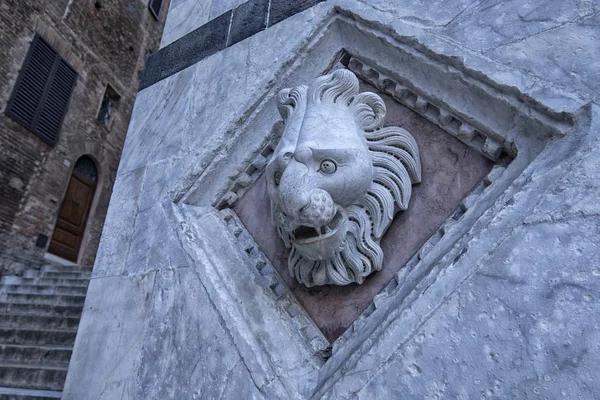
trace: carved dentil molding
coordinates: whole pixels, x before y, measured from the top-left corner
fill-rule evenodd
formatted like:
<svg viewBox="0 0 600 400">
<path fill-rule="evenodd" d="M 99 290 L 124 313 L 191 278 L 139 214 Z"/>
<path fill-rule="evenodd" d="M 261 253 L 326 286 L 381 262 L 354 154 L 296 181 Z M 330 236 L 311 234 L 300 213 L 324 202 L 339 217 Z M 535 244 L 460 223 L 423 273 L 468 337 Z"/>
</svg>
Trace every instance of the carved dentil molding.
<svg viewBox="0 0 600 400">
<path fill-rule="evenodd" d="M 382 269 L 384 255 L 379 243 L 391 223 L 396 212 L 408 209 L 413 184 L 421 181 L 421 167 L 418 145 L 410 133 L 399 127 L 382 127 L 386 112 L 385 104 L 379 96 L 369 92 L 359 93 L 359 82 L 350 70 L 338 70 L 330 74 L 319 77 L 309 86 L 304 85 L 282 90 L 278 96 L 278 107 L 284 123 L 283 134 L 266 169 L 267 189 L 271 204 L 272 219 L 283 242 L 291 249 L 288 263 L 289 273 L 306 286 L 331 284 L 346 285 L 355 282 L 361 284 L 370 273 Z"/>
</svg>

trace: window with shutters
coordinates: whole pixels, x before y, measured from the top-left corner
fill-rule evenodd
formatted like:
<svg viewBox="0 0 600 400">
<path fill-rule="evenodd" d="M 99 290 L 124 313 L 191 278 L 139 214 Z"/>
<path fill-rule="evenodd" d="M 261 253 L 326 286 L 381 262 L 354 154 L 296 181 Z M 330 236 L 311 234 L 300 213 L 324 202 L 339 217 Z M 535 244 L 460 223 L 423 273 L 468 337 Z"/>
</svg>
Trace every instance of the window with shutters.
<svg viewBox="0 0 600 400">
<path fill-rule="evenodd" d="M 33 40 L 14 87 L 5 112 L 10 117 L 35 134 L 52 147 L 56 144 L 76 81 L 77 73 L 60 54 L 40 36 L 36 34 Z"/>
<path fill-rule="evenodd" d="M 162 4 L 162 0 L 149 0 L 148 7 L 152 14 L 156 20 L 159 20 L 159 16 L 160 10 Z"/>
</svg>

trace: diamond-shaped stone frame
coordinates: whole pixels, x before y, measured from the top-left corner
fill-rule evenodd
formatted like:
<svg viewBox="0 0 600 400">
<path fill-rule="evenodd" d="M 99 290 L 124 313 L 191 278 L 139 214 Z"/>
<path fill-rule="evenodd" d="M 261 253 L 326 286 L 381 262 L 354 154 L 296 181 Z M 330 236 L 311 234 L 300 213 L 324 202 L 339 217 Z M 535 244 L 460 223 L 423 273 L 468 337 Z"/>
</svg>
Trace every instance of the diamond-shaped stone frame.
<svg viewBox="0 0 600 400">
<path fill-rule="evenodd" d="M 329 389 L 344 370 L 366 354 L 391 323 L 385 319 L 392 310 L 408 309 L 435 279 L 440 271 L 456 262 L 467 253 L 469 240 L 494 212 L 494 203 L 507 200 L 502 195 L 551 138 L 564 135 L 576 120 L 577 114 L 554 109 L 511 86 L 501 84 L 465 66 L 461 61 L 424 46 L 416 36 L 403 36 L 392 30 L 382 32 L 379 24 L 362 20 L 356 15 L 334 7 L 314 32 L 283 67 L 264 95 L 248 112 L 232 133 L 232 139 L 208 165 L 189 170 L 162 204 L 176 226 L 182 246 L 198 264 L 205 286 L 222 316 L 257 386 L 263 388 L 266 397 L 317 398 Z M 305 82 L 329 69 L 341 58 L 361 77 L 455 136 L 500 163 L 463 202 L 460 209 L 425 244 L 415 257 L 396 276 L 346 332 L 334 344 L 330 355 L 323 337 L 297 302 L 281 285 L 274 270 L 230 208 L 260 174 L 272 150 L 272 123 L 278 120 L 274 99 L 278 89 Z M 369 379 L 367 375 L 355 377 L 357 381 Z"/>
</svg>

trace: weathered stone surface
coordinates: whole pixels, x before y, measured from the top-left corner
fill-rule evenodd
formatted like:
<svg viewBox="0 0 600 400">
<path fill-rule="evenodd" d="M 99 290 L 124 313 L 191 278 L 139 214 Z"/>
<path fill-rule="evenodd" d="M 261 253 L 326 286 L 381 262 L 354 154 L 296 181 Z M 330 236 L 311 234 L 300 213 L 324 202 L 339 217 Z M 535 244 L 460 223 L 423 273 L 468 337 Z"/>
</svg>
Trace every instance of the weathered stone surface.
<svg viewBox="0 0 600 400">
<path fill-rule="evenodd" d="M 232 45 L 253 35 L 265 29 L 267 24 L 269 6 L 270 0 L 256 0 L 251 2 L 246 2 L 233 9 L 233 15 L 230 26 L 228 40 L 228 46 Z"/>
<path fill-rule="evenodd" d="M 491 57 L 501 62 L 529 73 L 536 71 L 543 71 L 543 78 L 557 83 L 574 91 L 590 92 L 597 101 L 600 90 L 600 61 L 594 56 L 600 52 L 600 15 L 597 11 L 592 15 L 591 10 L 587 16 L 582 17 L 570 24 L 564 23 L 559 25 L 554 29 L 545 30 L 536 35 L 529 36 L 493 48 L 485 53 Z"/>
<path fill-rule="evenodd" d="M 138 213 L 136 217 L 135 225 L 129 250 L 124 269 L 125 274 L 136 274 L 154 270 L 170 268 L 186 265 L 188 261 L 180 248 L 172 227 L 166 217 L 163 209 L 160 204 L 156 204 L 154 207 Z M 169 249 L 167 252 L 163 249 Z"/>
<path fill-rule="evenodd" d="M 257 90 L 263 91 L 266 86 L 277 82 L 278 76 L 274 76 L 272 71 L 276 71 L 283 62 L 288 58 L 289 54 L 294 54 L 314 29 L 310 22 L 321 17 L 325 5 L 317 5 L 288 18 L 286 24 L 270 26 L 268 30 L 262 31 L 252 36 L 247 41 L 249 46 L 247 64 L 246 93 L 251 93 Z M 270 46 L 264 46 L 265 41 L 269 41 Z"/>
<path fill-rule="evenodd" d="M 215 132 L 220 132 L 230 124 L 230 120 L 242 113 L 243 105 L 237 101 L 245 90 L 248 50 L 247 43 L 241 43 L 234 48 L 230 47 L 212 57 L 205 59 L 193 68 L 189 68 L 158 83 L 139 93 L 137 106 L 140 110 L 139 117 L 132 118 L 123 157 L 118 174 L 175 157 L 184 160 L 186 168 L 194 161 L 189 155 L 201 157 L 205 154 L 213 158 L 215 152 L 227 138 L 220 135 L 215 136 Z M 221 79 L 208 81 L 203 78 L 210 72 L 222 74 Z M 211 99 L 222 94 L 224 89 L 231 94 L 214 104 Z M 219 113 L 214 113 L 214 108 L 218 103 L 221 109 Z M 165 109 L 165 98 L 171 99 Z M 224 56 L 229 62 L 223 64 Z M 170 132 L 179 132 L 179 134 L 170 134 Z"/>
<path fill-rule="evenodd" d="M 121 175 L 117 178 L 113 192 L 115 196 L 111 202 L 107 214 L 108 218 L 103 230 L 100 247 L 97 256 L 98 261 L 97 266 L 93 270 L 93 277 L 120 275 L 124 271 L 127 259 L 122 256 L 127 255 L 134 239 L 135 223 L 139 207 L 138 203 L 145 171 L 143 167 Z"/>
<path fill-rule="evenodd" d="M 170 119 L 171 116 L 188 114 L 190 107 L 189 97 L 194 88 L 192 70 L 185 70 L 156 84 L 151 89 L 140 92 L 137 97 L 136 108 L 139 112 L 134 115 L 131 120 L 121 163 L 118 171 L 118 175 L 137 169 L 177 154 L 182 150 L 176 145 L 181 145 L 182 138 L 177 135 L 163 135 L 169 128 L 182 132 L 188 127 L 187 118 L 176 118 Z M 160 98 L 171 98 L 166 107 Z"/>
<path fill-rule="evenodd" d="M 0 257 L 0 277 L 5 276 L 21 276 L 23 272 L 27 269 L 39 269 L 41 264 L 33 262 L 30 260 L 20 258 L 13 255 L 1 254 Z"/>
<path fill-rule="evenodd" d="M 141 363 L 134 398 L 159 398 L 163 399 L 202 398 L 227 398 L 226 392 L 243 393 L 249 398 L 263 398 L 254 385 L 246 367 L 237 352 L 231 351 L 234 347 L 228 331 L 209 299 L 198 275 L 198 271 L 189 267 L 159 271 L 156 276 L 141 358 Z"/>
<path fill-rule="evenodd" d="M 596 294 L 599 287 L 597 276 L 598 255 L 595 251 L 598 219 L 542 224 L 520 228 L 487 259 L 487 266 L 480 269 L 441 305 L 434 314 L 394 356 L 391 362 L 359 392 L 359 398 L 423 397 L 436 395 L 440 397 L 465 398 L 477 396 L 521 398 L 545 397 L 550 398 L 580 397 L 595 398 L 598 394 L 593 381 L 595 366 L 600 360 L 598 353 L 592 350 L 600 338 L 595 315 L 600 304 Z M 549 267 L 544 269 L 533 268 L 534 260 Z M 393 379 L 394 385 L 385 384 Z"/>
<path fill-rule="evenodd" d="M 204 24 L 210 20 L 209 13 L 211 1 L 184 0 L 182 1 L 171 1 L 168 14 L 163 31 L 160 47 L 162 48 Z"/>
<path fill-rule="evenodd" d="M 222 323 L 229 331 L 235 347 L 228 350 L 239 352 L 256 386 L 268 398 L 278 398 L 282 397 L 301 398 L 313 389 L 316 381 L 316 367 L 319 362 L 314 341 L 324 341 L 317 332 L 313 330 L 310 321 L 303 319 L 297 303 L 292 299 L 280 300 L 277 294 L 264 289 L 258 282 L 265 278 L 251 263 L 246 252 L 236 245 L 239 238 L 231 235 L 217 213 L 202 207 L 185 206 L 173 209 L 173 218 L 179 223 L 178 233 L 182 246 L 193 261 L 196 276 L 201 279 L 214 305 L 223 319 Z M 245 304 L 244 310 L 230 306 L 233 304 Z M 309 339 L 303 333 L 315 332 Z"/>
<path fill-rule="evenodd" d="M 440 27 L 439 32 L 459 42 L 467 44 L 470 48 L 480 51 L 486 52 L 499 47 L 522 41 L 528 38 L 543 35 L 548 31 L 553 31 L 566 25 L 588 24 L 589 18 L 598 11 L 592 2 L 585 1 L 569 0 L 555 3 L 548 7 L 548 1 L 534 0 L 519 2 L 504 2 L 495 4 L 477 3 L 470 6 L 447 23 Z M 550 48 L 545 47 L 543 51 L 546 55 Z M 562 47 L 563 52 L 569 49 Z"/>
<path fill-rule="evenodd" d="M 270 3 L 268 24 L 271 26 L 276 24 L 284 20 L 317 4 L 324 0 L 272 0 Z"/>
<path fill-rule="evenodd" d="M 186 30 L 190 29 L 190 34 L 184 38 L 179 40 L 175 40 L 165 47 L 159 52 L 152 55 L 147 59 L 140 83 L 140 89 L 145 88 L 184 69 L 217 52 L 225 48 L 229 31 L 231 12 L 218 17 L 195 29 L 192 29 L 195 24 L 188 26 Z"/>
<path fill-rule="evenodd" d="M 155 277 L 155 271 L 150 273 L 133 276 L 115 276 L 91 279 L 88 289 L 83 317 L 80 323 L 77 337 L 63 394 L 63 399 L 118 398 L 133 398 L 137 386 L 136 381 L 146 329 L 145 321 L 150 310 Z"/>
</svg>

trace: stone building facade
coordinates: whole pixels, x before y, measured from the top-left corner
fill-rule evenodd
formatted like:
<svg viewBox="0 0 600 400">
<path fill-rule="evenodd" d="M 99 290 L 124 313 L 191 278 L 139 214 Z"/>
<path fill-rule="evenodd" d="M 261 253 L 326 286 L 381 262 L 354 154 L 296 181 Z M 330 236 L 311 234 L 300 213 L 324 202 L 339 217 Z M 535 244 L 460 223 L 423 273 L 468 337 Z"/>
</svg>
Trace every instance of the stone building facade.
<svg viewBox="0 0 600 400">
<path fill-rule="evenodd" d="M 82 156 L 93 162 L 97 176 L 96 187 L 88 210 L 89 214 L 71 260 L 82 264 L 93 265 L 136 93 L 145 60 L 158 46 L 169 2 L 164 0 L 157 19 L 150 11 L 147 0 L 93 0 L 73 1 L 63 0 L 44 2 L 32 0 L 15 1 L 7 0 L 0 6 L 0 47 L 3 55 L 0 64 L 0 148 L 0 252 L 3 256 L 5 269 L 9 269 L 7 260 L 41 259 L 49 248 L 61 209 L 65 198 L 75 164 Z M 49 145 L 9 115 L 6 111 L 33 40 L 38 35 L 56 51 L 77 73 L 76 81 L 56 145 Z M 105 96 L 112 102 L 108 113 Z"/>
</svg>

